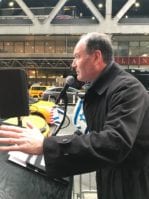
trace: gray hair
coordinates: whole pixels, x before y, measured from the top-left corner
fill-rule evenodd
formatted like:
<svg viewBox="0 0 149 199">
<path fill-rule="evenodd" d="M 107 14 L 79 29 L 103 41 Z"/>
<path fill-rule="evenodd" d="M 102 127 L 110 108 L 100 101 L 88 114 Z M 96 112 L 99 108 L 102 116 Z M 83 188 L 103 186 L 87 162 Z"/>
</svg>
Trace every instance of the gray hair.
<svg viewBox="0 0 149 199">
<path fill-rule="evenodd" d="M 109 64 L 113 59 L 113 50 L 111 41 L 108 35 L 96 32 L 91 32 L 93 33 L 89 33 L 81 36 L 81 40 L 84 40 L 86 44 L 86 50 L 88 54 L 90 54 L 94 52 L 96 50 L 100 50 L 102 54 L 104 62 L 107 64 Z"/>
</svg>

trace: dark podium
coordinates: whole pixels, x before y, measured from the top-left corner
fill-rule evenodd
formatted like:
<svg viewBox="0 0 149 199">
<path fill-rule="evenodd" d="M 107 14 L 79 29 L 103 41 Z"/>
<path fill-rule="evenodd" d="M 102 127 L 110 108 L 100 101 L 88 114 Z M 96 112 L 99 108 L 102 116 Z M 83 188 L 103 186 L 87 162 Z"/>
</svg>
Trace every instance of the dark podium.
<svg viewBox="0 0 149 199">
<path fill-rule="evenodd" d="M 37 199 L 35 198 L 42 199 L 70 199 L 72 194 L 72 180 L 69 181 L 71 182 L 65 183 L 46 178 L 40 174 L 36 173 L 9 161 L 8 160 L 8 154 L 6 153 L 0 153 L 0 198 L 3 199 Z"/>
<path fill-rule="evenodd" d="M 66 183 L 60 182 L 50 179 L 46 178 L 46 177 L 18 165 L 9 161 L 8 160 L 8 153 L 0 152 L 0 199 L 37 199 L 35 198 L 42 199 L 70 199 L 72 194 L 72 178 Z M 0 72 L 0 91 L 1 95 L 0 100 L 0 117 L 2 118 L 17 117 L 24 116 L 29 114 L 28 97 L 28 90 L 27 79 L 25 71 L 18 69 L 2 69 Z M 19 119 L 18 125 L 21 125 Z M 9 79 L 9 84 L 8 82 Z"/>
</svg>

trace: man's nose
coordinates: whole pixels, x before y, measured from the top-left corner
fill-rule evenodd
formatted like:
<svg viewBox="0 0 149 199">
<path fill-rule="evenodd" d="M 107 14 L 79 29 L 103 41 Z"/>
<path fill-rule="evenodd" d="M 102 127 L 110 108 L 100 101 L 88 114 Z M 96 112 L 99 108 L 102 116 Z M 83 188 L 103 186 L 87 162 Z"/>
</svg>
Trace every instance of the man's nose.
<svg viewBox="0 0 149 199">
<path fill-rule="evenodd" d="M 75 62 L 74 58 L 71 65 L 73 69 L 76 65 Z"/>
</svg>

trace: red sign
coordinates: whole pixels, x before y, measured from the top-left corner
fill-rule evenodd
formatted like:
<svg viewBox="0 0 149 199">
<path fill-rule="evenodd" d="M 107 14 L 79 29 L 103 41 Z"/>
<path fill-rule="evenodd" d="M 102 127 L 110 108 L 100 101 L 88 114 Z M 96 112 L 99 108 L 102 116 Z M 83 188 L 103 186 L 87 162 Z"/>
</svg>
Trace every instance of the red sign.
<svg viewBox="0 0 149 199">
<path fill-rule="evenodd" d="M 140 65 L 149 65 L 149 57 L 140 57 Z"/>
<path fill-rule="evenodd" d="M 121 65 L 149 65 L 149 57 L 115 57 L 115 61 Z"/>
</svg>

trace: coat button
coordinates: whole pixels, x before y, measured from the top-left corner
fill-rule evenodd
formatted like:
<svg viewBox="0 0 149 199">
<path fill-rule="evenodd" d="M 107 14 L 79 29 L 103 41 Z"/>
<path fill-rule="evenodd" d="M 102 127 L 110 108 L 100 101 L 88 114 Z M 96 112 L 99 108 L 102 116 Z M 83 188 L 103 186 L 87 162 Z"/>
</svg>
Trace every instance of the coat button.
<svg viewBox="0 0 149 199">
<path fill-rule="evenodd" d="M 63 142 L 67 142 L 69 140 L 67 138 L 63 138 L 62 140 Z"/>
<path fill-rule="evenodd" d="M 64 153 L 64 156 L 68 156 L 70 154 L 68 153 Z"/>
</svg>

